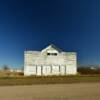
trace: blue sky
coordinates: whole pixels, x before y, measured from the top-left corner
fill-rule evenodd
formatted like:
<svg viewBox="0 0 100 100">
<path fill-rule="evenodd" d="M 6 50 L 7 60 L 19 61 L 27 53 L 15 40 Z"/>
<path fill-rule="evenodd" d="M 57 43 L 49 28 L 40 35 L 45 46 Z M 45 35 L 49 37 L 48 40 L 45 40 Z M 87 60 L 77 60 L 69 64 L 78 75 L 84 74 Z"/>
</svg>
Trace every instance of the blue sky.
<svg viewBox="0 0 100 100">
<path fill-rule="evenodd" d="M 95 64 L 100 65 L 100 0 L 0 0 L 0 66 L 7 64 L 11 66 L 18 67 L 22 66 L 24 63 L 23 58 L 24 60 L 24 51 L 27 50 L 40 50 L 44 48 L 50 44 L 54 44 L 60 48 L 65 51 L 74 51 L 78 53 L 78 63 L 81 64 Z"/>
</svg>

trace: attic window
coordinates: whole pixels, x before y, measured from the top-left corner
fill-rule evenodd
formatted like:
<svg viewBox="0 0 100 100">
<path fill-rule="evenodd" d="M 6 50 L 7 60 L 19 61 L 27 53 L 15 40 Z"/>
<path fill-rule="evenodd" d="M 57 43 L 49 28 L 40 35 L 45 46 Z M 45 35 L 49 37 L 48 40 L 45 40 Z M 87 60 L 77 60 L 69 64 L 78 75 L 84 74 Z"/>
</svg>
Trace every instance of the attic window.
<svg viewBox="0 0 100 100">
<path fill-rule="evenodd" d="M 53 53 L 53 55 L 57 56 L 57 53 Z"/>
<path fill-rule="evenodd" d="M 47 53 L 48 56 L 57 56 L 57 53 Z"/>
<path fill-rule="evenodd" d="M 50 55 L 50 53 L 47 53 L 47 55 Z"/>
</svg>

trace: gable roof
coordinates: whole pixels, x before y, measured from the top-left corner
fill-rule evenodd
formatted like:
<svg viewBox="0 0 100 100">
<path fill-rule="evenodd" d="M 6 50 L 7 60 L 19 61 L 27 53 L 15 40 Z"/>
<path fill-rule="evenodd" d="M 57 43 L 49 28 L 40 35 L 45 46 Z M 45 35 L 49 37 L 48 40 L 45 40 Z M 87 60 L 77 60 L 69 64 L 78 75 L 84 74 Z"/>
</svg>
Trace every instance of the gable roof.
<svg viewBox="0 0 100 100">
<path fill-rule="evenodd" d="M 53 44 L 50 45 L 41 51 L 44 52 L 48 50 L 55 50 L 59 52 L 61 52 L 61 49 L 60 49 Z"/>
</svg>

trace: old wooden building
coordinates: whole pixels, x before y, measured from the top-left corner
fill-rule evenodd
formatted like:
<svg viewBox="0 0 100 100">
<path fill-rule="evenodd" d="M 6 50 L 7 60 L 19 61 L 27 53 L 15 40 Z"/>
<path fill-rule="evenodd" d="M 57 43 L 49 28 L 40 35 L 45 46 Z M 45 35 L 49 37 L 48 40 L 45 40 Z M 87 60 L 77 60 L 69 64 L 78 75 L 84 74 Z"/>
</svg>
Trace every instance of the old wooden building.
<svg viewBox="0 0 100 100">
<path fill-rule="evenodd" d="M 77 56 L 75 52 L 64 52 L 58 48 L 54 45 L 52 45 L 54 44 L 50 45 L 46 48 L 41 51 L 25 51 L 24 58 L 24 74 L 25 76 L 36 75 L 41 75 L 39 76 L 44 75 L 44 76 L 51 75 L 75 75 L 77 72 Z"/>
</svg>

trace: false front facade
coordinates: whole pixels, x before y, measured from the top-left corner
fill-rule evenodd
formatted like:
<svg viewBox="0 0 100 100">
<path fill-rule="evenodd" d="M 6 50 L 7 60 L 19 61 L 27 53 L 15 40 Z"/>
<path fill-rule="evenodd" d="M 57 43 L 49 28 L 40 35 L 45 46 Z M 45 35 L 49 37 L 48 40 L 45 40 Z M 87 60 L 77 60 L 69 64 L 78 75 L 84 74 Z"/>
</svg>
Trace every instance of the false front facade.
<svg viewBox="0 0 100 100">
<path fill-rule="evenodd" d="M 75 52 L 64 52 L 58 48 L 54 45 L 51 45 L 41 51 L 25 51 L 24 58 L 24 74 L 25 76 L 36 75 L 41 76 L 56 75 L 73 75 L 77 74 L 77 56 Z"/>
</svg>

